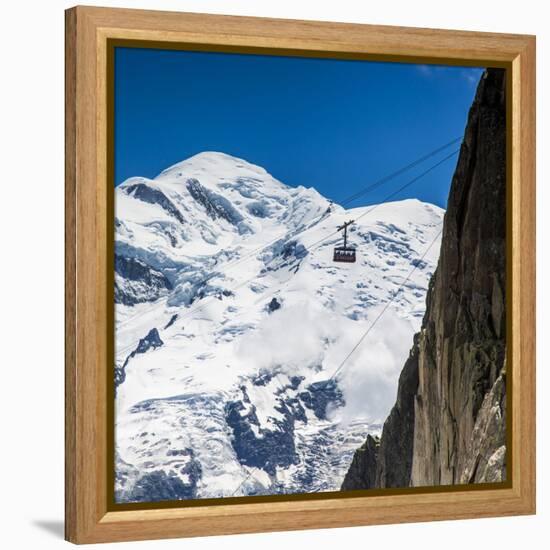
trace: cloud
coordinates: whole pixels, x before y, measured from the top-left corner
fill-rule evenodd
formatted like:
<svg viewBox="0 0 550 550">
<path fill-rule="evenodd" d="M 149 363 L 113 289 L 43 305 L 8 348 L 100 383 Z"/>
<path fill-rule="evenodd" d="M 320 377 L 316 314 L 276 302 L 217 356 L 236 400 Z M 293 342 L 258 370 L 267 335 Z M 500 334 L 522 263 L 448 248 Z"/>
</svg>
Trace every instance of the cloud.
<svg viewBox="0 0 550 550">
<path fill-rule="evenodd" d="M 461 77 L 472 87 L 476 87 L 483 72 L 483 69 L 479 68 L 464 68 L 460 73 Z"/>
<path fill-rule="evenodd" d="M 346 404 L 345 408 L 334 411 L 335 419 L 347 424 L 361 418 L 367 419 L 370 423 L 383 423 L 396 400 L 397 382 L 412 345 L 411 328 L 410 322 L 399 317 L 395 311 L 390 309 L 386 313 L 368 334 L 337 376 L 338 383 L 344 394 Z"/>
<path fill-rule="evenodd" d="M 415 66 L 418 72 L 422 75 L 426 76 L 430 76 L 433 74 L 433 70 L 431 66 L 423 64 L 419 64 Z"/>
<path fill-rule="evenodd" d="M 416 326 L 411 327 L 411 321 L 400 317 L 395 309 L 390 307 L 373 327 L 355 350 L 357 344 L 380 312 L 383 306 L 370 309 L 368 319 L 360 321 L 338 317 L 321 306 L 307 301 L 287 305 L 265 318 L 256 330 L 243 337 L 237 350 L 238 357 L 254 371 L 281 368 L 289 374 L 307 374 L 305 367 L 311 367 L 305 384 L 334 378 L 343 392 L 346 406 L 332 411 L 332 419 L 346 424 L 362 419 L 372 423 L 383 423 L 395 401 L 398 379 L 412 344 L 412 333 Z"/>
<path fill-rule="evenodd" d="M 320 365 L 323 357 L 323 343 L 330 335 L 334 322 L 333 316 L 325 310 L 308 302 L 287 305 L 283 303 L 283 307 L 265 318 L 259 325 L 256 330 L 244 336 L 238 345 L 237 354 L 244 361 L 252 365 L 259 370 L 284 366 L 289 370 L 306 365 Z"/>
<path fill-rule="evenodd" d="M 465 81 L 469 86 L 473 87 L 477 86 L 480 77 L 484 69 L 477 67 L 457 67 L 449 65 L 433 65 L 420 64 L 415 65 L 417 72 L 422 76 L 430 79 L 439 76 L 453 76 L 459 80 Z"/>
</svg>

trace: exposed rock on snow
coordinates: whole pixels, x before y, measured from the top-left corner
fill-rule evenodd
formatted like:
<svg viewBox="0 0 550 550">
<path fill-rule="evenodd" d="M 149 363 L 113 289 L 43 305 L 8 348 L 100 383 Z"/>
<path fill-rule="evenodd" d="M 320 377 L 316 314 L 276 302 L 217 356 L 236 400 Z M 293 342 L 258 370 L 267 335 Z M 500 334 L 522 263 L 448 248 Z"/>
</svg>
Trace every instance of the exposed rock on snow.
<svg viewBox="0 0 550 550">
<path fill-rule="evenodd" d="M 119 303 L 130 306 L 143 302 L 154 301 L 162 296 L 167 294 L 173 287 L 169 279 L 161 272 L 154 269 L 143 261 L 137 258 L 127 257 L 119 255 L 115 255 L 115 303 Z"/>
<path fill-rule="evenodd" d="M 120 368 L 116 367 L 115 370 L 115 386 L 117 387 L 124 382 L 126 377 L 125 370 L 130 360 L 134 358 L 136 355 L 146 353 L 147 351 L 161 347 L 164 343 L 160 338 L 157 328 L 152 328 L 145 337 L 140 340 L 135 350 L 130 353 Z"/>
<path fill-rule="evenodd" d="M 342 484 L 341 489 L 345 491 L 358 488 L 369 488 L 376 487 L 376 481 L 377 461 L 379 453 L 379 448 L 380 442 L 379 438 L 367 435 L 365 442 L 354 454 L 352 462 Z"/>
</svg>

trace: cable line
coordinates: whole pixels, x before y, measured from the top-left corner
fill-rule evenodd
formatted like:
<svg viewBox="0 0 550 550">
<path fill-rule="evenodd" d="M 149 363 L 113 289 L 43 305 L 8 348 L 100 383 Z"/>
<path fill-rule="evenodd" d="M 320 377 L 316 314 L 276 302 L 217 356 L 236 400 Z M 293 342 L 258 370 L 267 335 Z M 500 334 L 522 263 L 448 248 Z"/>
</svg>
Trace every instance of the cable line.
<svg viewBox="0 0 550 550">
<path fill-rule="evenodd" d="M 380 203 L 377 204 L 367 210 L 355 219 L 355 222 L 368 215 L 404 190 L 429 173 L 438 167 L 458 153 L 461 149 L 457 149 L 429 168 L 393 192 L 383 198 Z M 308 248 L 312 247 L 339 233 L 336 229 L 333 233 L 311 244 Z"/>
<path fill-rule="evenodd" d="M 454 144 L 462 140 L 463 136 L 459 136 L 442 146 L 428 153 L 422 157 L 391 174 L 381 179 L 362 190 L 360 190 L 340 203 L 343 206 L 355 201 L 356 199 L 377 188 L 381 185 L 425 161 Z"/>
<path fill-rule="evenodd" d="M 393 294 L 391 298 L 376 318 L 369 326 L 355 345 L 345 357 L 331 376 L 325 382 L 321 389 L 323 388 L 335 378 L 345 365 L 350 358 L 360 346 L 377 323 L 388 309 L 404 286 L 409 281 L 411 277 L 442 233 L 443 229 L 439 231 L 426 249 L 418 262 L 416 262 L 413 268 L 398 288 Z M 252 476 L 253 471 L 249 471 L 246 477 L 232 493 L 230 496 L 235 496 L 236 494 Z"/>
<path fill-rule="evenodd" d="M 381 203 L 375 205 L 367 210 L 355 219 L 356 222 L 371 213 L 383 204 L 419 180 L 426 175 L 431 172 L 458 153 L 460 149 L 458 149 L 435 164 L 388 195 L 382 199 Z M 310 252 L 318 248 L 322 243 L 338 233 L 337 230 L 311 244 L 306 246 L 306 247 Z M 254 276 L 248 279 L 233 289 L 232 291 L 240 288 L 245 284 L 257 278 L 257 275 Z M 211 299 L 218 299 L 214 296 L 211 296 Z"/>
<path fill-rule="evenodd" d="M 431 167 L 421 174 L 411 180 L 397 190 L 386 196 L 381 203 L 375 205 L 356 218 L 355 222 L 373 212 L 377 208 L 383 204 L 388 200 L 411 185 L 446 161 L 453 157 L 459 150 L 458 149 Z M 307 246 L 308 251 L 313 251 L 320 247 L 324 241 L 328 240 L 332 236 L 338 234 L 338 230 Z M 267 300 L 268 299 L 281 291 L 282 289 L 288 282 L 281 284 L 278 288 L 271 292 L 263 295 L 255 304 L 259 301 Z M 257 276 L 253 276 L 235 288 L 235 290 L 257 278 Z"/>
<path fill-rule="evenodd" d="M 359 340 L 345 357 L 334 372 L 326 382 L 326 384 L 335 379 L 337 375 L 343 368 L 349 359 L 360 346 L 371 331 L 393 302 L 397 296 L 409 280 L 418 267 L 422 262 L 434 244 L 441 235 L 443 230 L 441 228 L 424 252 L 419 261 L 416 262 L 413 268 L 395 292 L 382 310 L 363 334 Z"/>
<path fill-rule="evenodd" d="M 457 149 L 445 157 L 386 196 L 377 204 L 368 209 L 355 219 L 356 222 L 368 215 L 392 198 L 412 185 L 431 172 L 458 153 L 461 149 Z M 244 261 L 257 252 L 266 248 L 284 238 L 284 236 L 273 240 L 273 241 L 254 250 L 246 256 L 239 259 L 224 266 L 224 270 L 213 274 L 198 283 L 200 285 L 204 284 L 210 280 L 222 274 L 229 269 Z M 216 295 L 212 295 L 205 299 L 201 299 L 198 305 L 179 316 L 178 320 L 184 319 L 199 311 L 214 301 L 218 299 Z M 337 229 L 328 235 L 305 247 L 310 251 L 316 250 L 321 244 L 335 235 L 339 233 Z M 387 183 L 391 178 L 403 173 L 403 171 L 419 163 L 420 160 L 413 162 L 383 179 L 383 183 Z M 229 290 L 234 292 L 257 278 L 257 273 Z M 422 160 L 426 159 L 452 144 L 461 138 L 456 139 L 424 156 Z M 288 238 L 294 238 L 298 235 L 304 233 L 313 227 L 314 221 L 308 227 L 287 237 Z M 120 350 L 116 353 L 124 353 L 134 346 L 131 344 Z M 379 185 L 382 179 L 369 186 Z M 324 213 L 315 223 L 321 219 L 326 214 Z M 126 323 L 123 321 L 121 327 Z"/>
</svg>

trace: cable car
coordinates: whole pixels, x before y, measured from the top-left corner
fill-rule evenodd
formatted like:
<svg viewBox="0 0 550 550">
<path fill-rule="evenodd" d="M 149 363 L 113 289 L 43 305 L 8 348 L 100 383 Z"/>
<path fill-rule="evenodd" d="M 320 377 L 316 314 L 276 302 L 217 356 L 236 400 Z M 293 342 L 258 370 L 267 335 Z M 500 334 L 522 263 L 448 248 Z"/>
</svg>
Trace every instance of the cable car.
<svg viewBox="0 0 550 550">
<path fill-rule="evenodd" d="M 355 221 L 351 220 L 336 228 L 339 231 L 344 231 L 344 245 L 340 247 L 334 247 L 333 262 L 339 262 L 352 263 L 356 262 L 356 251 L 354 246 L 348 246 L 347 241 L 347 227 Z"/>
</svg>

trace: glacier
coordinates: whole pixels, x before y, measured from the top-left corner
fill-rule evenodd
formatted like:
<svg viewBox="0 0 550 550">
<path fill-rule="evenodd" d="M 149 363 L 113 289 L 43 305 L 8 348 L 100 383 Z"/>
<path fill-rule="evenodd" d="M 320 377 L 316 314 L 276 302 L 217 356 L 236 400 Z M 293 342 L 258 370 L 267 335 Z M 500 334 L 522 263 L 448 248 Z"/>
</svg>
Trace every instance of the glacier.
<svg viewBox="0 0 550 550">
<path fill-rule="evenodd" d="M 444 209 L 413 199 L 345 210 L 311 188 L 286 186 L 260 167 L 223 153 L 203 152 L 166 169 L 155 178 L 132 177 L 115 188 L 115 497 L 118 502 L 144 502 L 273 494 L 306 493 L 338 490 L 355 451 L 369 434 L 378 434 L 394 400 L 398 377 L 424 313 L 427 286 L 437 264 Z M 349 241 L 358 249 L 356 264 L 337 264 L 332 261 L 332 249 L 342 241 L 335 228 L 351 218 L 359 220 L 349 228 Z M 372 329 L 342 367 L 343 361 L 372 324 Z"/>
</svg>

